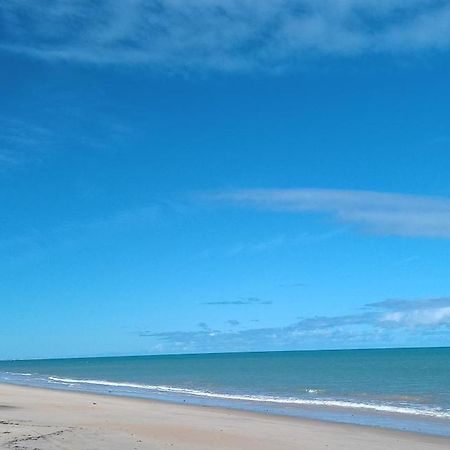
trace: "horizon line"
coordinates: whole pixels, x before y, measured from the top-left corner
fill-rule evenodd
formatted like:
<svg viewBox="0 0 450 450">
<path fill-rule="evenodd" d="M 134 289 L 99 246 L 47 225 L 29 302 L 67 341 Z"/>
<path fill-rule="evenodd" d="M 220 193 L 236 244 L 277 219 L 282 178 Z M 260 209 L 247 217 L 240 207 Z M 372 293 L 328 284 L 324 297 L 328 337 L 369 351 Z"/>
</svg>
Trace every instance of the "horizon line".
<svg viewBox="0 0 450 450">
<path fill-rule="evenodd" d="M 102 359 L 125 358 L 165 357 L 188 356 L 215 355 L 251 354 L 272 353 L 288 353 L 311 352 L 332 352 L 355 351 L 397 350 L 410 350 L 433 349 L 450 349 L 450 345 L 444 345 L 442 346 L 420 346 L 384 347 L 341 348 L 319 349 L 309 349 L 287 350 L 266 350 L 244 351 L 227 351 L 188 353 L 144 354 L 97 356 L 56 357 L 46 358 L 29 358 L 7 359 L 0 359 L 0 363 L 13 362 L 42 361 L 64 360 L 77 359 Z"/>
</svg>

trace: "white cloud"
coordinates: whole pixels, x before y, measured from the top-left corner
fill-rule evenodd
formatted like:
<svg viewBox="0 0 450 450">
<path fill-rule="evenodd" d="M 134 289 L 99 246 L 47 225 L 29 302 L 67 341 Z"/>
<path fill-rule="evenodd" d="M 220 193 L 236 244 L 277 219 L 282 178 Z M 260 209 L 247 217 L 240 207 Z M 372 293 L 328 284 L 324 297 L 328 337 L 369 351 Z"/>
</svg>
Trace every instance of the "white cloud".
<svg viewBox="0 0 450 450">
<path fill-rule="evenodd" d="M 417 196 L 401 194 L 343 190 L 317 189 L 249 189 L 215 193 L 201 196 L 205 200 L 221 203 L 225 203 L 264 210 L 281 211 L 296 213 L 324 213 L 333 215 L 339 221 L 360 226 L 363 230 L 375 233 L 400 236 L 450 238 L 450 199 L 445 197 Z"/>
<path fill-rule="evenodd" d="M 373 307 L 387 310 L 387 312 L 381 314 L 378 319 L 381 324 L 387 324 L 402 327 L 427 327 L 450 326 L 450 298 L 438 298 L 434 299 L 428 299 L 416 301 L 389 300 L 371 305 Z"/>
<path fill-rule="evenodd" d="M 390 322 L 394 322 L 398 324 L 405 324 L 411 326 L 425 326 L 446 324 L 450 324 L 450 306 L 445 308 L 443 308 L 424 310 L 415 310 L 407 312 L 393 312 L 385 314 L 382 318 L 382 321 Z"/>
<path fill-rule="evenodd" d="M 71 1 L 59 0 L 3 0 L 0 4 L 1 49 L 44 59 L 56 59 L 99 64 L 147 64 L 169 70 L 210 69 L 222 71 L 240 71 L 255 68 L 281 68 L 299 63 L 306 57 L 330 54 L 335 55 L 352 55 L 364 53 L 411 52 L 433 49 L 446 50 L 450 48 L 450 3 L 442 0 L 173 0 L 75 0 Z"/>
</svg>

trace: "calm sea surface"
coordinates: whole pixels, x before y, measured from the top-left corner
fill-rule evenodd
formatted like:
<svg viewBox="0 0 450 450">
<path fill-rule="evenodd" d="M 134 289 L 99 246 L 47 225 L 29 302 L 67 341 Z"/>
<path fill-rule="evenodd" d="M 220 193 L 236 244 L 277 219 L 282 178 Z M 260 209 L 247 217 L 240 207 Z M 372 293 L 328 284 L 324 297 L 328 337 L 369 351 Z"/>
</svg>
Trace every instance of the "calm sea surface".
<svg viewBox="0 0 450 450">
<path fill-rule="evenodd" d="M 0 382 L 118 395 L 135 396 L 169 401 L 228 407 L 327 420 L 374 425 L 450 436 L 450 348 L 432 348 L 428 349 L 402 349 L 247 353 L 132 357 L 64 359 L 0 362 Z"/>
</svg>

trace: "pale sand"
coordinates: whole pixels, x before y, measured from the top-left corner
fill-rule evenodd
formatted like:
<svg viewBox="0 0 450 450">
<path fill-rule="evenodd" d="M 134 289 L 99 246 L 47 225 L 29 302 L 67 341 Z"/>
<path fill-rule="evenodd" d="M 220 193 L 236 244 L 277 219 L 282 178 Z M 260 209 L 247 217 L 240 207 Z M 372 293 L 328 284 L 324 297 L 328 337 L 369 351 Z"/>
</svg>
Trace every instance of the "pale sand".
<svg viewBox="0 0 450 450">
<path fill-rule="evenodd" d="M 450 439 L 359 426 L 345 425 L 213 408 L 171 404 L 161 402 L 30 388 L 0 384 L 0 449 L 58 449 L 79 450 L 102 449 L 116 450 L 139 449 L 210 449 L 287 450 L 291 449 L 394 450 L 450 449 Z"/>
</svg>

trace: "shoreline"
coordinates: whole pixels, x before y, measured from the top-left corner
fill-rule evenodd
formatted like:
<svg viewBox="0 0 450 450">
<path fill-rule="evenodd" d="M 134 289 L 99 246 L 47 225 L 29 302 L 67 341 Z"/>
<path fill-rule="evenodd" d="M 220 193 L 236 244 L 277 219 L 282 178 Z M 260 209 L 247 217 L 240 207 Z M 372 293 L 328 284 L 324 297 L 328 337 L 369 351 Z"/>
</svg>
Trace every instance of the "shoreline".
<svg viewBox="0 0 450 450">
<path fill-rule="evenodd" d="M 329 423 L 355 425 L 373 428 L 401 431 L 450 438 L 450 421 L 448 417 L 441 417 L 431 416 L 427 414 L 407 413 L 382 409 L 347 406 L 324 404 L 319 405 L 308 402 L 300 404 L 285 404 L 280 406 L 276 403 L 253 401 L 234 401 L 229 399 L 204 397 L 176 395 L 171 391 L 152 393 L 117 389 L 122 384 L 114 382 L 105 382 L 94 380 L 77 380 L 48 377 L 52 380 L 63 381 L 74 381 L 76 386 L 56 383 L 52 384 L 38 384 L 34 382 L 29 383 L 22 380 L 9 380 L 1 379 L 0 382 L 14 386 L 20 386 L 55 391 L 67 392 L 152 401 L 177 405 L 216 408 L 223 410 L 239 411 L 274 416 L 317 421 Z M 81 387 L 76 385 L 79 381 L 90 381 Z M 126 388 L 135 387 L 139 385 L 126 383 Z M 97 389 L 99 386 L 105 388 L 111 386 L 116 389 Z M 26 373 L 20 375 L 31 375 Z"/>
<path fill-rule="evenodd" d="M 287 449 L 302 448 L 314 450 L 323 448 L 356 450 L 363 447 L 367 450 L 378 449 L 383 446 L 402 450 L 441 449 L 450 447 L 450 438 L 370 426 L 347 424 L 231 409 L 212 406 L 199 406 L 188 404 L 178 404 L 157 400 L 77 392 L 0 383 L 0 449 L 7 449 L 19 444 L 22 449 L 44 449 L 59 448 L 62 444 L 71 449 L 167 448 L 194 449 L 210 448 L 225 449 Z"/>
</svg>

